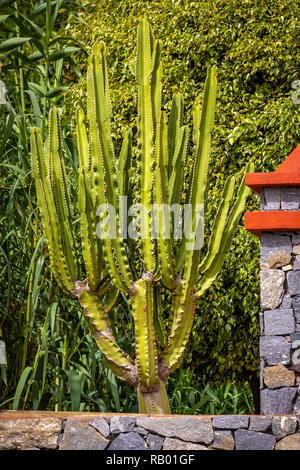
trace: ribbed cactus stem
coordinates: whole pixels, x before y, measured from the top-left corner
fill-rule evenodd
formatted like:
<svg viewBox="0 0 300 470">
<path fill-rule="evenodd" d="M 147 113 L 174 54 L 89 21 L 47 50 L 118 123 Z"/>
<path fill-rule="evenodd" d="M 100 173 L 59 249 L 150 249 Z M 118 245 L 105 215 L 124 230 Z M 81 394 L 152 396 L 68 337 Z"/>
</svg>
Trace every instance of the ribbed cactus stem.
<svg viewBox="0 0 300 470">
<path fill-rule="evenodd" d="M 141 158 L 140 197 L 140 202 L 145 209 L 141 217 L 146 236 L 141 239 L 145 270 L 153 273 L 156 267 L 156 263 L 154 253 L 154 243 L 151 232 L 151 214 L 152 192 L 153 177 L 154 155 L 154 143 L 155 123 L 157 116 L 157 110 L 153 108 L 153 102 L 156 95 L 151 77 L 154 72 L 154 67 L 158 65 L 153 56 L 153 44 L 151 40 L 151 30 L 149 25 L 144 18 L 138 26 L 137 58 L 136 69 L 136 77 L 138 85 L 138 112 L 139 146 Z"/>
<path fill-rule="evenodd" d="M 153 285 L 154 279 L 152 273 L 145 271 L 140 279 L 133 284 L 130 291 L 132 307 L 132 314 L 134 319 L 135 329 L 136 355 L 137 364 L 140 383 L 143 387 L 149 388 L 158 382 L 158 362 L 154 323 L 154 306 Z"/>
<path fill-rule="evenodd" d="M 161 379 L 155 386 L 150 389 L 146 390 L 141 387 L 138 387 L 137 390 L 139 409 L 140 413 L 155 415 L 156 414 L 170 414 L 171 412 L 166 389 L 165 384 Z"/>
</svg>

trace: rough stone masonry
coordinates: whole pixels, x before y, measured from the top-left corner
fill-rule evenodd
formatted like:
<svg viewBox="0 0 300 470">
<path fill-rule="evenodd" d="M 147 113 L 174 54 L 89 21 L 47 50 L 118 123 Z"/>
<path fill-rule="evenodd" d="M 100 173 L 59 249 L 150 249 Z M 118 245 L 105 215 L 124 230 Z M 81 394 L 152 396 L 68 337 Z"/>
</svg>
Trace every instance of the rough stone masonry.
<svg viewBox="0 0 300 470">
<path fill-rule="evenodd" d="M 258 416 L 236 415 L 202 416 L 159 416 L 151 417 L 144 415 L 111 415 L 104 413 L 72 413 L 38 412 L 0 411 L 0 451 L 7 450 L 64 450 L 101 450 L 114 452 L 143 450 L 148 451 L 192 451 L 223 450 L 231 451 L 238 450 L 300 450 L 300 438 L 299 417 L 293 415 L 283 416 Z"/>
<path fill-rule="evenodd" d="M 300 414 L 300 232 L 285 231 L 287 232 L 261 232 L 261 241 L 260 273 L 261 303 L 260 326 L 261 333 L 260 342 L 261 376 L 260 386 L 261 390 L 261 414 Z M 264 187 L 261 192 L 261 211 L 299 210 L 300 204 L 300 187 Z"/>
</svg>

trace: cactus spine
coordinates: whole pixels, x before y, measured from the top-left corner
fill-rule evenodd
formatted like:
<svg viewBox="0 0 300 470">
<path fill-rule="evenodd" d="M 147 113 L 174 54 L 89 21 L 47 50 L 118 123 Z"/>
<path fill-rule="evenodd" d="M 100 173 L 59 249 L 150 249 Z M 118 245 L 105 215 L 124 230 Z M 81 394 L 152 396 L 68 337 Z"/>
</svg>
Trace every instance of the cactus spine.
<svg viewBox="0 0 300 470">
<path fill-rule="evenodd" d="M 217 84 L 215 67 L 209 68 L 206 80 L 202 106 L 196 105 L 193 111 L 194 124 L 192 136 L 194 147 L 193 166 L 186 199 L 183 200 L 184 171 L 190 130 L 183 124 L 183 102 L 180 94 L 174 95 L 168 123 L 166 113 L 161 111 L 161 84 L 162 68 L 160 59 L 161 45 L 154 37 L 149 24 L 143 18 L 138 25 L 137 41 L 136 79 L 138 86 L 138 188 L 133 188 L 130 178 L 132 133 L 129 129 L 123 130 L 123 145 L 116 159 L 111 133 L 111 112 L 105 44 L 101 43 L 94 46 L 88 65 L 87 82 L 87 104 L 88 134 L 86 129 L 84 112 L 79 109 L 76 114 L 76 134 L 79 160 L 78 177 L 78 202 L 81 224 L 81 246 L 87 279 L 80 280 L 73 232 L 71 204 L 63 158 L 58 111 L 53 108 L 50 113 L 49 137 L 43 147 L 38 128 L 31 131 L 32 174 L 36 182 L 37 198 L 53 271 L 61 288 L 78 299 L 83 309 L 89 328 L 113 372 L 136 388 L 141 412 L 152 413 L 169 413 L 170 409 L 165 387 L 166 380 L 182 359 L 192 326 L 197 297 L 203 294 L 218 275 L 243 211 L 248 190 L 242 180 L 235 199 L 235 180 L 232 176 L 227 179 L 212 231 L 206 254 L 202 252 L 202 241 L 196 245 L 195 232 L 199 224 L 204 224 L 206 183 L 209 164 L 211 133 L 213 126 Z M 120 290 L 130 299 L 135 329 L 136 357 L 132 358 L 120 348 L 112 332 L 108 312 L 118 301 Z M 145 228 L 140 244 L 141 258 L 141 271 L 136 275 L 136 241 L 127 239 L 119 230 L 123 223 L 119 214 L 119 196 L 127 197 L 128 201 L 137 200 L 145 209 L 140 220 Z M 166 237 L 166 214 L 163 210 L 153 213 L 153 206 L 160 208 L 178 204 L 181 209 L 185 202 L 191 207 L 190 230 L 180 241 L 173 235 L 177 229 L 174 219 L 170 219 L 170 237 Z M 115 208 L 115 236 L 98 237 L 96 229 L 98 219 L 97 207 L 102 206 Z M 165 327 L 162 296 L 168 290 L 172 297 L 168 332 Z M 253 170 L 252 165 L 248 164 L 245 171 Z M 154 223 L 156 236 L 152 236 Z"/>
</svg>

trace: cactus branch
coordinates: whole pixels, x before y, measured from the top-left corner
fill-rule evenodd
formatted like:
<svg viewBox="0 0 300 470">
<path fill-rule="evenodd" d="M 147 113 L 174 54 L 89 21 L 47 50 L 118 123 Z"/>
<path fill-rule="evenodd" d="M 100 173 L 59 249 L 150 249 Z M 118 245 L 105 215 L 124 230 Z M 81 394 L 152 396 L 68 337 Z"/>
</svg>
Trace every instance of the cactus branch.
<svg viewBox="0 0 300 470">
<path fill-rule="evenodd" d="M 233 206 L 230 212 L 225 226 L 223 230 L 221 240 L 219 244 L 219 248 L 215 250 L 214 255 L 210 262 L 203 264 L 201 271 L 203 274 L 198 281 L 198 286 L 196 292 L 197 297 L 200 297 L 211 285 L 216 278 L 220 271 L 224 262 L 227 253 L 229 249 L 232 238 L 235 232 L 243 212 L 245 206 L 245 202 L 251 190 L 245 185 L 245 175 L 244 173 L 238 192 L 235 204 Z M 245 173 L 254 171 L 254 166 L 252 163 L 248 163 L 245 170 Z M 206 264 L 206 270 L 202 269 Z"/>
<path fill-rule="evenodd" d="M 153 316 L 153 275 L 146 271 L 141 278 L 133 284 L 130 292 L 132 305 L 132 311 L 135 327 L 136 349 L 136 358 L 140 383 L 145 387 L 150 387 L 158 382 L 158 362 Z"/>
<path fill-rule="evenodd" d="M 137 376 L 134 363 L 126 353 L 119 347 L 111 330 L 110 321 L 104 308 L 103 307 L 98 295 L 95 293 L 90 291 L 86 281 L 78 281 L 74 283 L 73 291 L 73 295 L 78 298 L 79 303 L 83 308 L 88 325 L 95 338 L 96 342 L 113 371 L 120 379 L 125 380 L 135 386 L 137 386 Z"/>
<path fill-rule="evenodd" d="M 154 122 L 156 118 L 156 114 L 151 105 L 152 98 L 154 100 L 154 92 L 151 88 L 151 74 L 153 71 L 153 66 L 157 64 L 157 61 L 152 59 L 153 47 L 150 28 L 145 19 L 142 19 L 138 27 L 137 59 L 136 70 L 136 75 L 138 86 L 138 115 L 139 143 L 141 158 L 141 185 L 140 202 L 146 210 L 146 214 L 142 223 L 146 231 L 146 237 L 142 239 L 142 248 L 145 270 L 153 273 L 156 266 L 154 251 L 154 242 L 151 235 L 151 213 L 152 191 L 153 176 L 152 171 L 154 163 L 154 154 L 153 150 L 154 140 Z"/>
</svg>

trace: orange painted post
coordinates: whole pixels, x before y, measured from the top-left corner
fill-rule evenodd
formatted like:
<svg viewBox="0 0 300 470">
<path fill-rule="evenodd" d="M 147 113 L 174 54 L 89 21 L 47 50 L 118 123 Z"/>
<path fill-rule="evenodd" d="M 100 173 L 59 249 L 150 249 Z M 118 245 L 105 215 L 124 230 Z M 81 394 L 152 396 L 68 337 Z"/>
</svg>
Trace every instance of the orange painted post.
<svg viewBox="0 0 300 470">
<path fill-rule="evenodd" d="M 252 188 L 256 192 L 260 193 L 263 187 L 294 186 L 300 186 L 300 143 L 294 150 L 279 167 L 275 172 L 265 173 L 248 173 L 246 176 L 246 185 Z"/>
<path fill-rule="evenodd" d="M 251 173 L 246 175 L 246 184 L 256 192 L 260 194 L 261 208 L 260 212 L 249 212 L 245 214 L 245 228 L 260 238 L 261 245 L 260 262 L 260 298 L 261 302 L 260 325 L 261 334 L 260 339 L 260 357 L 261 361 L 260 386 L 261 414 L 300 414 L 300 397 L 298 391 L 300 383 L 300 146 L 299 144 L 274 173 Z"/>
</svg>

